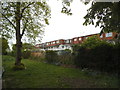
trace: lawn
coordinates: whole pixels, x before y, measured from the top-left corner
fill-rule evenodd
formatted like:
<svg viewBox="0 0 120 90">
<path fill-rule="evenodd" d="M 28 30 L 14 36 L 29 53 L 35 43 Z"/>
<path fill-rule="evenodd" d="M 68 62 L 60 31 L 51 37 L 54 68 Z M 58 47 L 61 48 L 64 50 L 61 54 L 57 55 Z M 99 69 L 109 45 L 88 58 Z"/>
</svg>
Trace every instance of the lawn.
<svg viewBox="0 0 120 90">
<path fill-rule="evenodd" d="M 88 72 L 87 71 L 83 71 L 79 69 L 71 68 L 67 68 L 59 66 L 49 64 L 41 62 L 25 59 L 22 60 L 22 64 L 23 62 L 27 68 L 25 69 L 27 70 L 15 71 L 14 71 L 10 68 L 12 68 L 15 60 L 16 59 L 10 56 L 3 56 L 3 66 L 5 69 L 5 71 L 3 77 L 3 88 L 118 88 L 118 81 L 117 77 L 113 76 L 114 75 L 104 74 L 95 74 L 97 75 L 88 74 Z"/>
</svg>

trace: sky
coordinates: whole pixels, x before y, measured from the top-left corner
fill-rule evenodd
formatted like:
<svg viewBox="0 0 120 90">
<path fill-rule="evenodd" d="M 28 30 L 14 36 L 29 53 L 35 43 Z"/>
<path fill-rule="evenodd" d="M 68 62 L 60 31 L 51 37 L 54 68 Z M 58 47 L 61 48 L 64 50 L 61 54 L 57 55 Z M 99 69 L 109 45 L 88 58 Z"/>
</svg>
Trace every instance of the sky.
<svg viewBox="0 0 120 90">
<path fill-rule="evenodd" d="M 83 17 L 87 14 L 87 10 L 91 5 L 92 4 L 85 5 L 81 2 L 79 1 L 81 0 L 73 0 L 73 3 L 71 3 L 71 7 L 73 15 L 69 16 L 65 14 L 61 13 L 62 7 L 62 2 L 61 4 L 60 0 L 59 1 L 55 0 L 49 0 L 48 3 L 51 8 L 51 19 L 49 21 L 50 25 L 46 27 L 42 41 L 42 43 L 56 40 L 61 39 L 70 39 L 72 38 L 81 36 L 86 35 L 97 33 L 98 33 L 102 30 L 99 27 L 95 28 L 96 27 L 92 25 L 84 26 L 83 27 L 83 22 L 85 21 Z"/>
</svg>

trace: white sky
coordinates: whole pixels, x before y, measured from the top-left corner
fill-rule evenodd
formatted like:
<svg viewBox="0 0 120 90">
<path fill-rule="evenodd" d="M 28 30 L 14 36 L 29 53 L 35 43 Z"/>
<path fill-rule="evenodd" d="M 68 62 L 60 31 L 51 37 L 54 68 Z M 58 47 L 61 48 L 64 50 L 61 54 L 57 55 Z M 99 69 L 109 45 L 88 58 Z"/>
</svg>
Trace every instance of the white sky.
<svg viewBox="0 0 120 90">
<path fill-rule="evenodd" d="M 49 0 L 49 5 L 51 8 L 51 18 L 49 22 L 50 22 L 50 25 L 46 27 L 44 35 L 42 41 L 43 43 L 46 42 L 52 41 L 60 39 L 70 39 L 75 37 L 91 34 L 98 33 L 102 30 L 99 28 L 94 28 L 96 27 L 92 25 L 84 26 L 83 27 L 83 22 L 86 21 L 82 18 L 87 14 L 87 10 L 91 5 L 92 4 L 86 5 L 85 5 L 81 2 L 79 1 L 81 0 L 73 0 L 73 4 L 72 2 L 71 7 L 73 15 L 71 16 L 69 16 L 65 14 L 61 13 L 62 7 L 62 2 L 61 4 L 60 0 L 59 1 L 55 0 Z"/>
</svg>

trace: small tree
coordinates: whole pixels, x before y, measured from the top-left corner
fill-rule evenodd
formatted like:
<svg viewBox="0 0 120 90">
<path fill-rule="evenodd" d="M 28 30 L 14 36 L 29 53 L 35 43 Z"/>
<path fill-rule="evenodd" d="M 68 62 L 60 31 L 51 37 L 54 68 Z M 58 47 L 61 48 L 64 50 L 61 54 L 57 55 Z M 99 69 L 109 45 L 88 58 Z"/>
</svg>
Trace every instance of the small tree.
<svg viewBox="0 0 120 90">
<path fill-rule="evenodd" d="M 16 40 L 16 58 L 15 65 L 21 65 L 21 58 L 22 52 L 21 54 L 22 43 L 22 39 L 23 35 L 27 36 L 31 42 L 35 41 L 36 37 L 38 37 L 38 35 L 40 39 L 41 36 L 39 36 L 43 33 L 43 31 L 45 24 L 49 24 L 48 21 L 48 20 L 50 16 L 50 9 L 46 2 L 45 1 L 42 1 L 38 2 L 6 2 L 2 3 L 1 8 L 3 9 L 0 12 L 1 13 L 3 17 L 2 18 L 2 25 L 3 29 L 2 32 L 0 32 L 2 35 L 3 36 L 7 36 L 5 35 L 13 37 L 13 36 L 15 32 Z"/>
</svg>

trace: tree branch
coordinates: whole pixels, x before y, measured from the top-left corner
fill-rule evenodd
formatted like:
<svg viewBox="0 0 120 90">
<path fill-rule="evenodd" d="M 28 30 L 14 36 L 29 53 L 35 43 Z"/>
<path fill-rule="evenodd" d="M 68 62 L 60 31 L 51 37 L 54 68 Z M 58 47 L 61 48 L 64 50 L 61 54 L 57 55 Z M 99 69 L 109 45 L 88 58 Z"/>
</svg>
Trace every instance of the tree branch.
<svg viewBox="0 0 120 90">
<path fill-rule="evenodd" d="M 21 19 L 22 17 L 24 12 L 26 8 L 27 8 L 35 2 L 31 2 L 33 3 L 30 3 L 25 7 L 22 9 L 21 14 Z"/>
<path fill-rule="evenodd" d="M 14 24 L 2 13 L 0 13 L 4 16 L 5 20 L 6 18 L 7 20 L 14 28 L 16 31 L 16 28 Z"/>
<path fill-rule="evenodd" d="M 28 20 L 26 20 L 26 22 L 22 31 L 21 37 L 21 39 L 24 34 L 27 24 Z"/>
</svg>

